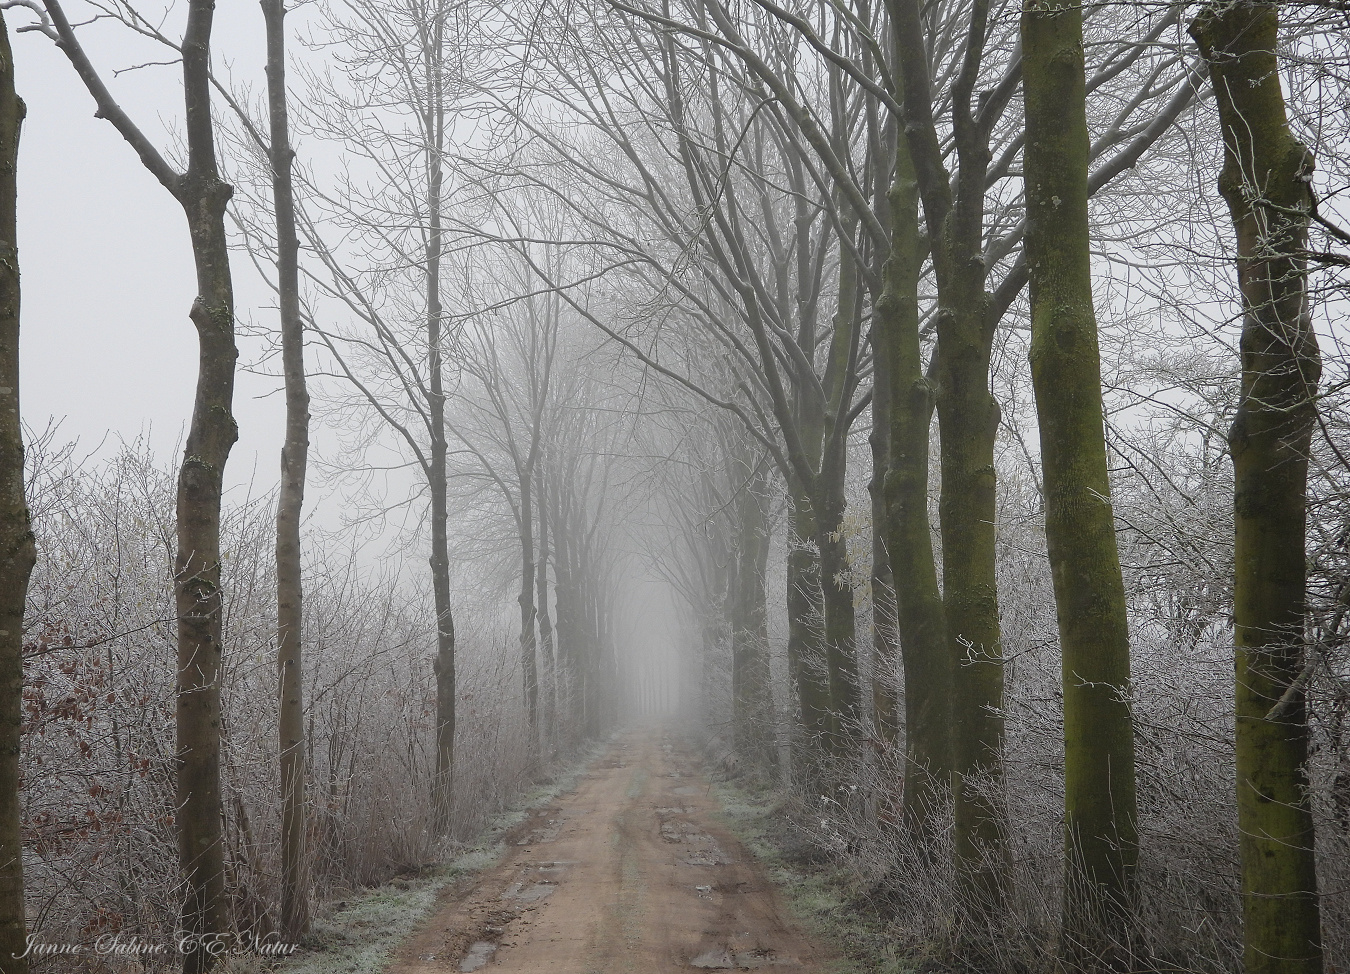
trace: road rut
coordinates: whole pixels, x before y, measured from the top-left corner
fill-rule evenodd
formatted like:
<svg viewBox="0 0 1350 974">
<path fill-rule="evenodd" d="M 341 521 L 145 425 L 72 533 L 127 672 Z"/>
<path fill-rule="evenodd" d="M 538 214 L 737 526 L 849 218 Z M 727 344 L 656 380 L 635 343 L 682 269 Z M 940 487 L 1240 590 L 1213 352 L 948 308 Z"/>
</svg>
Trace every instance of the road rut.
<svg viewBox="0 0 1350 974">
<path fill-rule="evenodd" d="M 442 974 L 455 971 L 544 972 L 551 974 L 661 974 L 675 971 L 757 969 L 810 973 L 820 970 L 828 957 L 785 918 L 772 887 L 748 852 L 715 819 L 716 802 L 693 749 L 679 737 L 649 728 L 619 736 L 580 780 L 576 791 L 533 813 L 500 863 L 468 888 L 444 900 L 430 922 L 400 949 L 390 974 Z"/>
</svg>

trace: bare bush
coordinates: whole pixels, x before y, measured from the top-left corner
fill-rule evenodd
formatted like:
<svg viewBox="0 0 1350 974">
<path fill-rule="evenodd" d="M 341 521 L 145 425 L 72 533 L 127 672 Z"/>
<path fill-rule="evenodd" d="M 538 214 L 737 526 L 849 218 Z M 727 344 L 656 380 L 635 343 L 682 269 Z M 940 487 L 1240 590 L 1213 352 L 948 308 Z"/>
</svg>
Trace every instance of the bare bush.
<svg viewBox="0 0 1350 974">
<path fill-rule="evenodd" d="M 49 435 L 31 449 L 34 522 L 40 553 L 28 609 L 23 737 L 25 865 L 33 922 L 45 942 L 91 943 L 103 935 L 171 945 L 180 909 L 173 794 L 174 616 L 171 587 L 173 478 L 139 442 L 127 445 L 109 462 L 79 464 L 72 449 L 55 449 Z M 319 896 L 344 894 L 438 862 L 518 796 L 534 771 L 519 694 L 519 663 L 507 620 L 467 617 L 458 694 L 464 715 L 451 836 L 438 844 L 431 829 L 435 685 L 429 661 L 434 651 L 434 610 L 426 593 L 363 569 L 349 553 L 311 551 L 305 623 L 310 677 L 306 729 L 312 881 Z M 223 540 L 226 598 L 222 768 L 228 877 L 236 929 L 262 937 L 276 929 L 280 832 L 270 497 L 242 497 L 227 506 Z M 72 957 L 37 960 L 34 971 L 71 971 Z M 86 953 L 80 969 L 103 970 L 107 959 Z M 171 969 L 177 957 L 158 957 L 154 962 Z"/>
</svg>

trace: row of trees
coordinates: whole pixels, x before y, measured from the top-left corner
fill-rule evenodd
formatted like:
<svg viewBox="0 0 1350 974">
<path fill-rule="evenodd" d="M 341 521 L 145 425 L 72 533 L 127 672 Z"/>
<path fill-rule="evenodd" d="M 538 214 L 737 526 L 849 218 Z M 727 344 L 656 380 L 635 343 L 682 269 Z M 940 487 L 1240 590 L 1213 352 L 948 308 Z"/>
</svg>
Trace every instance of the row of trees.
<svg viewBox="0 0 1350 974">
<path fill-rule="evenodd" d="M 309 429 L 305 336 L 325 375 L 323 418 L 345 436 L 331 469 L 372 512 L 366 520 L 427 548 L 435 646 L 432 745 L 425 763 L 432 835 L 454 832 L 463 782 L 455 746 L 464 704 L 455 571 L 478 554 L 518 602 L 509 668 L 529 765 L 613 724 L 637 672 L 620 629 L 633 540 L 687 602 L 706 698 L 726 667 L 728 733 L 749 766 L 771 767 L 830 804 L 881 853 L 881 884 L 946 876 L 922 895 L 956 919 L 953 952 L 994 965 L 1010 922 L 1054 934 L 1057 961 L 1076 971 L 1212 961 L 1149 930 L 1184 877 L 1159 874 L 1156 823 L 1177 812 L 1166 769 L 1211 746 L 1234 774 L 1246 969 L 1322 970 L 1318 880 L 1339 840 L 1315 837 L 1321 798 L 1350 790 L 1339 562 L 1315 543 L 1312 614 L 1305 537 L 1339 538 L 1337 403 L 1322 386 L 1307 264 L 1336 269 L 1344 240 L 1304 140 L 1311 110 L 1285 107 L 1278 45 L 1289 45 L 1298 92 L 1337 93 L 1336 44 L 1318 7 L 1282 29 L 1276 5 L 1238 0 L 1168 6 L 953 3 L 616 0 L 542 6 L 422 0 L 338 3 L 315 12 L 315 47 L 339 73 L 302 58 L 305 98 L 288 98 L 282 4 L 267 0 L 268 124 L 210 68 L 212 3 L 193 0 L 181 41 L 124 3 L 100 8 L 173 51 L 184 67 L 186 168 L 175 170 L 111 98 L 58 2 L 21 3 L 68 57 L 107 118 L 187 212 L 198 269 L 201 376 L 173 523 L 179 685 L 171 763 L 184 932 L 202 936 L 273 910 L 267 895 L 250 908 L 221 813 L 221 692 L 244 694 L 225 674 L 220 507 L 236 347 L 219 143 L 230 146 L 236 230 L 277 292 L 287 418 L 275 536 L 279 927 L 296 936 L 307 923 L 317 780 L 301 650 L 309 646 L 300 530 Z M 1224 311 L 1233 293 L 1208 268 L 1236 261 L 1243 326 L 1239 355 L 1149 360 L 1144 349 Z M 1186 690 L 1154 682 L 1231 638 L 1237 645 L 1237 699 L 1198 719 Z M 1199 220 L 1184 241 L 1156 200 L 1192 203 L 1191 169 L 1217 177 L 1238 243 Z M 23 880 L 13 854 L 4 929 L 21 946 Z M 1024 906 L 1036 884 L 1060 891 L 1053 921 Z M 1179 752 L 1159 758 L 1149 735 L 1193 727 Z M 14 570 L 25 578 L 33 557 L 16 514 Z M 624 529 L 642 502 L 664 507 L 655 527 Z M 1214 548 L 1228 491 L 1235 545 Z M 1016 795 L 1031 809 L 1062 793 L 1058 810 L 1019 821 Z M 1060 832 L 1058 864 L 1024 852 Z M 19 805 L 0 845 L 19 848 Z M 233 111 L 228 127 L 213 121 L 212 97 Z M 208 970 L 214 958 L 198 949 L 184 969 Z M 1023 415 L 1029 377 L 1038 425 Z"/>
<path fill-rule="evenodd" d="M 225 90 L 211 68 L 212 3 L 193 3 L 180 41 L 125 4 L 102 11 L 173 51 L 183 63 L 188 163 L 179 173 L 117 105 L 59 3 L 24 5 L 40 18 L 34 26 L 65 53 L 105 117 L 186 210 L 200 292 L 191 312 L 201 343 L 197 400 L 180 471 L 176 517 L 166 522 L 149 488 L 133 531 L 121 512 L 98 512 L 116 533 L 173 530 L 175 609 L 135 622 L 116 616 L 95 634 L 63 604 L 16 617 L 14 664 L 30 655 L 33 720 L 20 717 L 22 674 L 15 672 L 11 799 L 20 795 L 19 733 L 66 720 L 78 753 L 63 752 L 50 788 L 32 771 L 45 760 L 29 739 L 25 807 L 11 803 L 3 970 L 27 970 L 21 846 L 38 856 L 37 898 L 71 935 L 162 928 L 176 913 L 185 971 L 206 971 L 218 962 L 210 940 L 235 928 L 296 938 L 306 932 L 315 867 L 331 883 L 425 860 L 416 805 L 392 821 L 403 850 L 373 861 L 370 831 L 379 817 L 364 795 L 365 826 L 348 820 L 357 765 L 373 745 L 355 737 L 364 718 L 333 709 L 340 684 L 373 679 L 388 652 L 409 651 L 417 636 L 397 637 L 397 595 L 361 581 L 332 584 L 305 571 L 301 530 L 310 422 L 304 332 L 318 335 L 359 403 L 399 436 L 423 477 L 417 495 L 426 497 L 435 637 L 433 760 L 419 759 L 424 693 L 419 675 L 394 668 L 395 731 L 407 734 L 403 773 L 413 788 L 428 770 L 431 837 L 462 835 L 546 757 L 609 724 L 614 707 L 614 581 L 601 519 L 608 470 L 593 449 L 596 389 L 581 369 L 551 384 L 560 316 L 557 298 L 506 302 L 517 343 L 489 328 L 465 335 L 443 307 L 443 168 L 460 56 L 453 5 L 386 13 L 372 7 L 343 34 L 346 51 L 373 66 L 376 89 L 391 82 L 400 99 L 384 104 L 412 122 L 411 131 L 390 129 L 386 145 L 360 145 L 378 163 L 395 156 L 421 170 L 413 186 L 390 183 L 380 203 L 406 203 L 419 218 L 399 237 L 359 193 L 320 195 L 294 177 L 283 4 L 263 4 L 268 58 L 267 121 L 255 122 L 246 99 Z M 230 406 L 237 350 L 225 219 L 234 188 L 219 173 L 213 94 L 234 112 L 230 139 L 243 174 L 267 186 L 235 223 L 269 267 L 278 300 L 287 421 L 276 507 L 274 571 L 266 572 L 250 555 L 225 604 L 222 502 L 225 463 L 236 434 Z M 456 709 L 477 696 L 494 710 L 512 701 L 498 677 L 459 681 L 451 597 L 455 564 L 449 549 L 452 455 L 466 453 L 502 492 L 516 522 L 522 563 L 520 659 L 526 724 L 521 740 L 471 748 L 468 767 L 456 776 Z M 162 704 L 162 691 L 121 699 L 149 673 L 120 654 L 145 652 L 137 638 L 178 620 L 174 733 L 169 741 L 158 727 L 129 751 L 119 707 Z M 231 781 L 221 747 L 250 749 L 252 736 L 228 732 L 232 723 L 277 729 L 274 802 Z M 332 612 L 386 605 L 374 652 L 325 645 L 336 623 L 313 624 L 315 597 Z M 34 551 L 22 489 L 24 467 L 16 406 L 14 420 L 15 585 L 8 587 L 22 602 Z M 257 642 L 257 611 L 275 615 L 276 685 L 234 672 L 240 646 Z M 323 236 L 335 213 L 358 222 L 382 266 L 354 267 Z M 359 336 L 315 323 L 313 303 L 340 300 L 368 332 Z M 91 799 L 114 797 L 117 812 L 85 811 L 90 823 L 70 823 L 80 802 L 70 779 L 84 779 Z M 258 858 L 262 845 L 250 820 L 262 813 L 276 830 L 278 871 Z M 444 355 L 450 346 L 463 354 L 453 370 L 455 381 L 477 381 L 481 398 L 446 391 Z M 415 74 L 380 58 L 408 33 L 417 38 Z M 127 812 L 135 777 L 148 778 L 154 825 Z M 324 702 L 328 711 L 327 795 L 308 794 L 325 774 L 314 759 Z M 479 778 L 503 771 L 501 746 L 523 752 L 484 806 Z M 153 840 L 176 836 L 179 865 L 167 871 Z M 44 546 L 60 545 L 71 522 L 37 524 Z M 95 547 L 74 554 L 97 577 L 110 556 Z M 138 607 L 155 602 L 156 570 L 149 557 Z M 119 876 L 103 888 L 91 880 L 103 856 Z M 13 157 L 22 102 L 14 112 L 9 203 L 13 239 Z M 305 689 L 346 656 L 356 658 L 338 675 Z M 72 729 L 106 720 L 112 732 L 86 735 Z M 61 888 L 81 868 L 92 874 L 80 889 Z M 106 829 L 114 848 L 102 851 L 89 835 Z M 52 701 L 47 681 L 78 688 Z M 486 725 L 500 724 L 478 703 L 469 711 Z M 126 462 L 105 476 L 121 491 Z M 48 652 L 59 654 L 59 677 L 44 668 Z M 471 647 L 495 627 L 480 618 Z M 22 633 L 37 631 L 41 638 L 21 652 Z M 104 600 L 80 581 L 78 599 Z M 17 271 L 11 302 L 17 336 Z M 128 840 L 149 831 L 152 848 Z M 315 261 L 301 269 L 301 242 Z M 543 680 L 533 664 L 542 643 Z M 146 904 L 147 882 L 162 893 Z M 334 99 L 330 123 L 345 117 Z"/>
<path fill-rule="evenodd" d="M 734 681 L 756 639 L 763 587 L 745 610 L 740 558 L 756 558 L 767 464 L 788 498 L 787 655 L 806 779 L 828 783 L 827 757 L 852 753 L 865 733 L 895 741 L 893 691 L 883 677 L 864 695 L 845 506 L 849 431 L 871 411 L 874 674 L 899 645 L 905 688 L 903 817 L 914 836 L 938 835 L 932 817 L 948 792 L 954 804 L 954 862 L 963 910 L 980 918 L 1006 909 L 1014 876 L 1005 767 L 1006 664 L 999 607 L 997 446 L 1003 423 L 990 372 L 1004 329 L 1029 321 L 1042 507 L 1061 646 L 1065 808 L 1061 960 L 1078 970 L 1129 965 L 1137 888 L 1138 825 L 1129 614 L 1112 510 L 1096 325 L 1090 200 L 1113 219 L 1098 269 L 1130 260 L 1130 235 L 1148 232 L 1151 201 L 1136 194 L 1150 152 L 1173 164 L 1179 118 L 1227 159 L 1220 183 L 1232 213 L 1244 317 L 1240 385 L 1228 437 L 1236 468 L 1235 628 L 1239 647 L 1237 761 L 1247 968 L 1321 969 L 1304 695 L 1312 675 L 1304 629 L 1306 481 L 1320 370 L 1307 295 L 1312 164 L 1284 121 L 1274 6 L 1231 2 L 1200 8 L 1093 8 L 1027 4 L 1019 20 L 982 2 L 941 9 L 906 3 L 825 8 L 771 3 L 616 3 L 554 12 L 522 70 L 538 104 L 524 114 L 511 168 L 491 156 L 478 180 L 508 209 L 521 191 L 561 199 L 596 265 L 648 295 L 621 316 L 574 301 L 577 310 L 656 373 L 731 420 L 754 447 L 719 432 L 693 488 L 692 523 L 731 523 L 730 534 L 692 532 L 685 584 L 699 604 L 724 606 L 706 633 L 727 632 Z M 933 412 L 938 427 L 939 535 L 930 533 L 928 443 Z M 733 691 L 733 723 L 744 738 L 762 703 Z M 1218 127 L 1194 106 L 1206 76 L 1220 109 Z"/>
</svg>

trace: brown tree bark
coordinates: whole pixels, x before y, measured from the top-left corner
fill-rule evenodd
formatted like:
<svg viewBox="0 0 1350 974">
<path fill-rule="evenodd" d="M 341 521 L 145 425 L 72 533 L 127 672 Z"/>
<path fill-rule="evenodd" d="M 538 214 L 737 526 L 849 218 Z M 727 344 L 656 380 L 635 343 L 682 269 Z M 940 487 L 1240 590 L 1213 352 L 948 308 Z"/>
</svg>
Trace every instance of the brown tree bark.
<svg viewBox="0 0 1350 974">
<path fill-rule="evenodd" d="M 29 579 L 37 558 L 25 494 L 24 445 L 20 416 L 19 379 L 20 290 L 16 219 L 18 142 L 26 107 L 15 91 L 15 73 L 7 26 L 0 12 L 0 973 L 28 974 L 22 853 L 20 748 L 23 701 L 23 623 Z"/>
<path fill-rule="evenodd" d="M 443 257 L 443 195 L 446 112 L 444 84 L 440 76 L 445 61 L 445 15 L 439 8 L 428 27 L 431 36 L 422 38 L 426 96 L 422 120 L 427 170 L 427 240 L 425 252 L 425 314 L 428 356 L 428 405 L 430 442 L 427 473 L 431 502 L 431 551 L 429 559 L 437 624 L 437 652 L 433 666 L 436 685 L 435 749 L 436 763 L 432 786 L 433 830 L 439 836 L 450 832 L 453 797 L 456 720 L 456 681 L 455 634 L 450 589 L 447 492 L 448 488 L 447 463 L 448 456 L 443 369 L 443 307 L 441 297 L 441 264 Z"/>
<path fill-rule="evenodd" d="M 177 490 L 175 598 L 178 617 L 176 794 L 179 854 L 184 890 L 181 924 L 184 973 L 200 974 L 213 968 L 219 956 L 209 945 L 227 935 L 230 925 L 226 897 L 220 785 L 222 607 L 220 545 L 220 512 L 224 468 L 238 431 L 231 411 L 236 357 L 232 284 L 224 216 L 233 188 L 220 178 L 216 161 L 210 97 L 210 43 L 214 10 L 213 0 L 190 0 L 182 45 L 188 163 L 183 173 L 174 170 L 114 101 L 83 50 L 58 0 L 45 0 L 59 45 L 98 104 L 99 115 L 112 123 L 149 170 L 184 207 L 192 246 L 199 292 L 189 313 L 199 339 L 199 367 L 195 399 Z"/>
<path fill-rule="evenodd" d="M 281 455 L 281 476 L 276 519 L 277 655 L 279 682 L 279 746 L 282 817 L 281 842 L 281 929 L 288 939 L 295 941 L 309 929 L 308 870 L 305 843 L 307 828 L 303 711 L 303 589 L 300 530 L 307 468 L 309 407 L 303 352 L 304 333 L 300 309 L 298 270 L 298 240 L 296 230 L 286 81 L 285 0 L 262 0 L 267 36 L 267 72 L 274 215 L 277 235 L 277 273 L 286 415 L 285 439 Z"/>
</svg>

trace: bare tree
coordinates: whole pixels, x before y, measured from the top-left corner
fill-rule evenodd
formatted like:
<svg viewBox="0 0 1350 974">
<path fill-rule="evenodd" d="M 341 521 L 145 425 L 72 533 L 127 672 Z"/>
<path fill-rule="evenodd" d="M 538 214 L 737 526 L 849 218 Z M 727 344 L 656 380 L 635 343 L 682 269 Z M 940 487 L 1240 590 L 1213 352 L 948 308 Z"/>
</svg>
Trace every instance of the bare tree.
<svg viewBox="0 0 1350 974">
<path fill-rule="evenodd" d="M 468 11 L 454 0 L 406 0 L 393 6 L 354 1 L 343 5 L 349 17 L 329 23 L 343 60 L 356 69 L 351 79 L 362 89 L 350 92 L 330 78 L 322 82 L 320 98 L 308 119 L 311 129 L 343 143 L 352 154 L 369 165 L 380 188 L 372 199 L 370 187 L 349 184 L 319 200 L 340 224 L 360 227 L 382 267 L 354 270 L 324 239 L 321 224 L 307 219 L 301 227 L 328 274 L 315 280 L 320 290 L 346 307 L 371 332 L 363 336 L 320 332 L 361 402 L 376 413 L 411 453 L 425 481 L 429 506 L 430 566 L 437 611 L 437 651 L 433 667 L 437 678 L 436 765 L 432 780 L 437 834 L 448 832 L 454 777 L 455 707 L 455 633 L 451 599 L 447 496 L 447 451 L 445 360 L 447 317 L 443 302 L 443 270 L 446 254 L 446 159 L 455 98 L 461 87 L 461 61 Z M 415 320 L 420 334 L 413 338 L 403 330 Z M 377 377 L 389 376 L 389 388 L 380 388 Z M 394 306 L 384 306 L 384 297 L 395 298 Z M 369 363 L 376 376 L 361 373 Z"/>
<path fill-rule="evenodd" d="M 852 592 L 841 525 L 847 435 L 867 402 L 859 381 L 863 365 L 856 261 L 839 255 L 837 205 L 767 89 L 713 44 L 651 30 L 644 17 L 599 12 L 555 23 L 556 35 L 531 65 L 530 88 L 558 90 L 557 108 L 578 124 L 559 124 L 544 111 L 522 114 L 531 153 L 511 178 L 550 198 L 560 191 L 552 174 L 560 163 L 570 178 L 594 179 L 604 192 L 564 204 L 602 271 L 631 279 L 649 304 L 629 309 L 627 320 L 615 321 L 608 308 L 584 305 L 571 281 L 555 281 L 574 308 L 650 367 L 706 401 L 732 411 L 770 455 L 791 487 L 797 538 L 790 561 L 790 652 L 804 727 L 809 735 L 831 745 L 860 730 Z M 733 378 L 725 389 L 715 389 L 679 361 L 684 347 L 654 340 L 674 324 L 682 336 L 703 330 L 708 347 L 725 349 Z M 837 98 L 838 140 L 850 139 L 850 106 Z M 829 80 L 818 74 L 804 79 L 816 97 L 829 102 Z M 610 63 L 630 65 L 618 90 L 604 67 Z M 593 156 L 593 138 L 611 145 L 613 163 Z M 837 287 L 846 296 L 836 316 L 826 312 Z M 783 29 L 767 18 L 765 45 Z"/>
<path fill-rule="evenodd" d="M 286 406 L 286 432 L 281 457 L 281 481 L 276 515 L 277 655 L 279 678 L 279 744 L 282 797 L 282 926 L 288 937 L 297 940 L 309 926 L 308 876 L 303 714 L 303 596 L 301 524 L 308 455 L 309 403 L 303 352 L 304 333 L 299 290 L 299 246 L 296 224 L 286 80 L 285 0 L 261 0 L 267 32 L 267 63 L 270 149 L 277 248 L 276 268 Z"/>
<path fill-rule="evenodd" d="M 1065 760 L 1065 849 L 1062 950 L 1065 963 L 1073 970 L 1119 969 L 1125 962 L 1138 852 L 1134 730 L 1130 709 L 1131 680 L 1127 607 L 1110 498 L 1088 216 L 1089 134 L 1087 126 L 1082 13 L 1078 7 L 1049 7 L 1027 0 L 1021 18 L 1026 136 L 1024 171 L 1032 328 L 1031 367 L 1036 396 L 1044 477 L 1045 525 L 1061 642 Z"/>
<path fill-rule="evenodd" d="M 1025 141 L 1006 113 L 1021 80 L 1021 53 L 998 7 L 978 0 L 966 6 L 936 7 L 900 0 L 884 4 L 894 39 L 894 69 L 888 70 L 871 5 L 859 3 L 825 29 L 797 5 L 754 0 L 754 4 L 793 26 L 805 43 L 882 106 L 904 138 L 909 152 L 891 157 L 910 164 L 922 204 L 935 299 L 931 328 L 937 340 L 926 375 L 941 429 L 943 609 L 953 676 L 952 731 L 957 857 L 971 900 L 992 908 L 1004 894 L 1010 866 L 1005 849 L 1006 815 L 1001 807 L 1003 670 L 997 607 L 994 449 L 1000 413 L 989 387 L 989 369 L 998 326 L 1026 283 L 1027 261 L 1016 251 L 1026 229 L 1016 200 L 1000 201 L 990 191 L 1007 176 Z M 1090 149 L 1089 193 L 1102 189 L 1158 140 L 1193 97 L 1184 66 L 1176 54 L 1144 59 L 1151 45 L 1181 14 L 1172 11 L 1149 24 L 1141 40 L 1109 40 L 1101 68 L 1087 86 L 1090 92 L 1135 67 L 1149 79 L 1140 92 L 1127 98 Z M 857 178 L 843 155 L 824 142 L 818 120 L 802 105 L 791 113 L 833 184 L 861 215 L 876 260 L 893 251 L 880 215 L 868 219 L 867 200 L 881 197 L 876 184 Z M 761 58 L 746 45 L 725 5 L 709 3 L 721 40 L 782 100 L 793 102 L 790 79 L 773 77 Z M 1147 101 L 1159 106 L 1148 123 L 1135 122 Z M 880 306 L 881 273 L 865 274 Z M 922 615 L 926 632 L 933 632 L 931 611 Z"/>
<path fill-rule="evenodd" d="M 20 734 L 23 700 L 23 625 L 29 580 L 37 558 L 25 492 L 24 445 L 19 409 L 19 322 L 20 300 L 16 222 L 18 141 L 26 107 L 15 91 L 14 63 L 4 16 L 0 12 L 0 530 L 0 698 L 0 970 L 8 974 L 24 974 L 28 971 L 20 795 Z"/>
<path fill-rule="evenodd" d="M 1234 463 L 1237 802 L 1241 837 L 1245 962 L 1247 972 L 1320 972 L 1323 966 L 1314 836 L 1308 786 L 1308 733 L 1305 698 L 1307 575 L 1306 534 L 1308 465 L 1322 362 L 1308 307 L 1306 259 L 1312 155 L 1290 132 L 1276 55 L 1279 20 L 1276 4 L 1239 2 L 1206 4 L 1190 28 L 1209 64 L 1224 144 L 1224 168 L 1219 181 L 1236 233 L 1236 260 L 1243 312 L 1241 399 L 1227 438 Z"/>
<path fill-rule="evenodd" d="M 186 886 L 182 922 L 185 933 L 184 971 L 193 974 L 213 968 L 217 956 L 207 942 L 228 930 L 221 823 L 220 756 L 221 569 L 219 548 L 221 495 L 224 467 L 238 432 L 231 411 L 235 371 L 234 310 L 224 213 L 233 189 L 218 174 L 211 104 L 210 48 L 214 9 L 212 0 L 190 0 L 180 51 L 183 65 L 187 167 L 181 173 L 173 168 L 115 101 L 82 47 L 59 0 L 45 0 L 43 30 L 61 49 L 96 102 L 99 116 L 108 120 L 135 151 L 147 169 L 181 204 L 188 222 L 199 289 L 190 314 L 200 342 L 199 369 L 193 412 L 178 481 L 176 534 L 175 587 L 178 616 L 177 769 L 179 852 Z M 122 11 L 126 19 L 136 22 L 134 12 Z"/>
<path fill-rule="evenodd" d="M 508 253 L 505 261 L 484 269 L 483 277 L 515 290 L 492 301 L 493 312 L 482 326 L 470 321 L 460 341 L 460 361 L 467 381 L 458 389 L 448 428 L 501 495 L 510 512 L 519 542 L 520 566 L 518 603 L 521 615 L 519 641 L 524 701 L 531 734 L 537 740 L 540 726 L 536 626 L 536 586 L 542 593 L 547 587 L 536 578 L 535 507 L 541 504 L 541 458 L 550 412 L 553 363 L 559 339 L 561 300 L 555 292 L 539 289 L 539 282 Z"/>
</svg>

